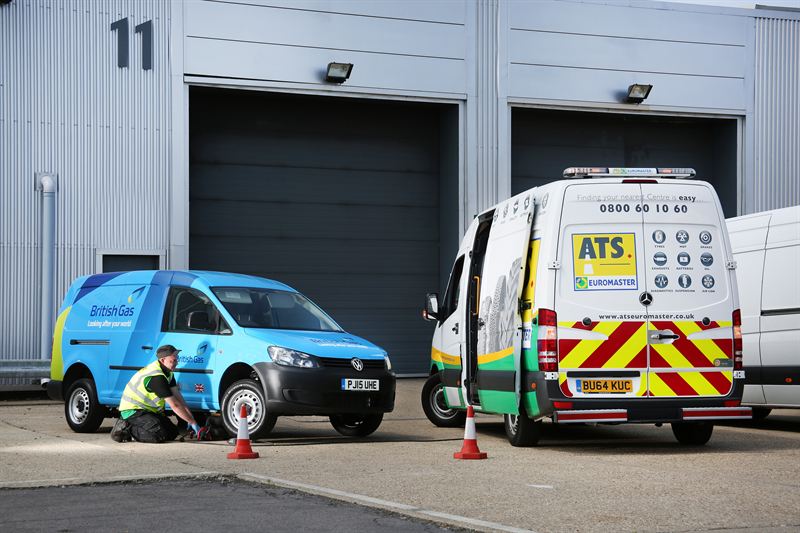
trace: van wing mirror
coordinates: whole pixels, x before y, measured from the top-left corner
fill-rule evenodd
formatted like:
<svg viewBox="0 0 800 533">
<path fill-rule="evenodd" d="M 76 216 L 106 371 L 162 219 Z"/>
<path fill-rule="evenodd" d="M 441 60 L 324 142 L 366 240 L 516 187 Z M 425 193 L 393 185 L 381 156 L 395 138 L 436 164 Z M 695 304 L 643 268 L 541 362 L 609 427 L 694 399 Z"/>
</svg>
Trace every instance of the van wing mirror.
<svg viewBox="0 0 800 533">
<path fill-rule="evenodd" d="M 423 318 L 430 321 L 438 320 L 439 316 L 439 310 L 438 293 L 428 293 L 426 296 L 425 307 L 423 311 Z"/>
<path fill-rule="evenodd" d="M 188 325 L 189 329 L 200 330 L 206 331 L 211 329 L 211 326 L 208 313 L 204 311 L 195 311 L 188 314 Z"/>
</svg>

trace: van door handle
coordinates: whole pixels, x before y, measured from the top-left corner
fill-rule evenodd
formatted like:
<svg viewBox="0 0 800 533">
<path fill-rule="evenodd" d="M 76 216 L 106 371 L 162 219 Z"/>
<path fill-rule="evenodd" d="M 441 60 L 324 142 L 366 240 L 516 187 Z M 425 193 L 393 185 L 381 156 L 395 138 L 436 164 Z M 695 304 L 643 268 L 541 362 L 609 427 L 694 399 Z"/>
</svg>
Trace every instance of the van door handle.
<svg viewBox="0 0 800 533">
<path fill-rule="evenodd" d="M 656 333 L 649 336 L 653 340 L 658 340 L 671 339 L 675 340 L 679 338 L 679 335 L 675 334 L 670 334 Z"/>
<path fill-rule="evenodd" d="M 459 324 L 457 323 L 456 322 L 452 329 L 453 332 L 457 334 L 458 334 L 459 330 Z"/>
<path fill-rule="evenodd" d="M 152 350 L 153 348 L 152 346 L 148 345 L 144 345 L 140 347 L 144 350 Z"/>
</svg>

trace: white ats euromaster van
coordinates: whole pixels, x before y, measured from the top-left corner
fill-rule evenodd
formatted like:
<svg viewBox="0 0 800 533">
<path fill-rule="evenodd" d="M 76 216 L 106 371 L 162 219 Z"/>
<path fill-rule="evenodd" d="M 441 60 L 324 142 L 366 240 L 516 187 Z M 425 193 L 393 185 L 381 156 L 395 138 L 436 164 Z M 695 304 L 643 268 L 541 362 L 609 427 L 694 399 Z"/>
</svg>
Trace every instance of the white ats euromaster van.
<svg viewBox="0 0 800 533">
<path fill-rule="evenodd" d="M 462 240 L 444 298 L 429 294 L 425 314 L 437 322 L 432 344 L 431 373 L 422 393 L 423 409 L 435 425 L 460 425 L 467 404 L 479 412 L 504 414 L 507 437 L 515 447 L 537 443 L 542 419 L 550 416 L 555 423 L 671 423 L 674 434 L 680 443 L 702 445 L 710 439 L 715 419 L 750 419 L 752 409 L 740 406 L 745 377 L 742 365 L 739 307 L 734 262 L 718 198 L 711 184 L 690 179 L 693 169 L 657 168 L 568 168 L 564 179 L 521 193 L 476 216 Z"/>
<path fill-rule="evenodd" d="M 727 224 L 741 282 L 739 289 L 742 313 L 742 330 L 744 350 L 744 365 L 747 377 L 742 402 L 753 407 L 754 418 L 765 418 L 772 408 L 800 408 L 800 292 L 800 206 L 787 208 L 729 219 Z"/>
</svg>

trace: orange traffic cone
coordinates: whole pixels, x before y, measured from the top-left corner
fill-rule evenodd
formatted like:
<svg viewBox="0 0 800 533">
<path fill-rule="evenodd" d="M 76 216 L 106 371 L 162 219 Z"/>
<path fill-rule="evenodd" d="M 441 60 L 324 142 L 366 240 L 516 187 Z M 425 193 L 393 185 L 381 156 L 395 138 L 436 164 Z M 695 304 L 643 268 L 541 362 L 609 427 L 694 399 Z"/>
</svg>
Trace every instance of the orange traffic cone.
<svg viewBox="0 0 800 533">
<path fill-rule="evenodd" d="M 477 444 L 474 417 L 474 412 L 473 408 L 470 404 L 467 408 L 467 415 L 465 427 L 465 433 L 463 445 L 461 451 L 454 453 L 454 458 L 459 459 L 487 459 L 487 453 L 480 451 Z"/>
<path fill-rule="evenodd" d="M 258 458 L 260 455 L 252 450 L 251 443 L 249 436 L 247 422 L 247 414 L 246 405 L 242 403 L 241 408 L 239 425 L 236 442 L 235 450 L 227 455 L 227 459 L 251 459 Z"/>
</svg>

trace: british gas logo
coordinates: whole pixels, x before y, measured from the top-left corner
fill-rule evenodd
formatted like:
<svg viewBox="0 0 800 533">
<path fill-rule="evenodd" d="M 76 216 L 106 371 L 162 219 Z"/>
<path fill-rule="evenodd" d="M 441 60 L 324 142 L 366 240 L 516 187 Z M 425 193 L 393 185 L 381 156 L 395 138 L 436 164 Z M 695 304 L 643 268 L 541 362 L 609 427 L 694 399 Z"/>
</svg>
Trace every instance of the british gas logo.
<svg viewBox="0 0 800 533">
<path fill-rule="evenodd" d="M 573 256 L 573 267 L 574 289 L 578 291 L 597 290 L 633 290 L 638 288 L 636 261 L 635 235 L 630 232 L 620 234 L 572 234 Z"/>
</svg>

